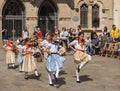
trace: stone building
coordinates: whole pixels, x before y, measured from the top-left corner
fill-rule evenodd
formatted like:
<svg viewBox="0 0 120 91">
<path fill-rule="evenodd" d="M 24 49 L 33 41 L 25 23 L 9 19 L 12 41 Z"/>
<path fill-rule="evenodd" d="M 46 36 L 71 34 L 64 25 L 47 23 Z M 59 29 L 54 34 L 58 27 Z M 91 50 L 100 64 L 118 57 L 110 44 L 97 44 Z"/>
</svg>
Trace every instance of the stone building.
<svg viewBox="0 0 120 91">
<path fill-rule="evenodd" d="M 113 23 L 117 25 L 116 26 L 120 29 L 120 0 L 112 0 L 114 1 L 113 4 Z"/>
<path fill-rule="evenodd" d="M 15 37 L 20 37 L 25 26 L 27 26 L 30 34 L 31 36 L 33 33 L 33 31 L 35 26 L 39 26 L 42 30 L 44 34 L 48 29 L 51 32 L 55 31 L 54 30 L 54 26 L 56 26 L 61 30 L 62 27 L 65 26 L 68 28 L 72 27 L 76 29 L 77 25 L 81 25 L 83 30 L 83 31 L 87 32 L 91 30 L 95 27 L 96 27 L 98 32 L 101 32 L 104 26 L 107 26 L 110 30 L 111 28 L 111 26 L 114 22 L 117 26 L 119 24 L 120 20 L 120 18 L 118 18 L 120 14 L 120 8 L 118 4 L 119 1 L 120 3 L 120 0 L 0 0 L 0 28 L 1 30 L 5 28 L 8 30 L 9 36 L 13 36 L 14 31 L 15 33 Z"/>
</svg>

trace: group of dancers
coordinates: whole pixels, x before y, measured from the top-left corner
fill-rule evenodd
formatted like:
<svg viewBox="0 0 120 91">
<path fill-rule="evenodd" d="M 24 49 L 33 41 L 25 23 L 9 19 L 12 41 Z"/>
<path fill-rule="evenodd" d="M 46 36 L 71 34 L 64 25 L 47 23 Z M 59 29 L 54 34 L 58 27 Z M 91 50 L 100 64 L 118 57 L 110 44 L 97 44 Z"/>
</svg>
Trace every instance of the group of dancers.
<svg viewBox="0 0 120 91">
<path fill-rule="evenodd" d="M 15 69 L 15 67 L 16 59 L 19 64 L 19 70 L 20 72 L 24 72 L 25 74 L 24 78 L 27 79 L 29 78 L 28 73 L 33 72 L 34 72 L 37 79 L 39 79 L 39 75 L 40 76 L 37 70 L 36 61 L 36 56 L 35 58 L 36 53 L 40 53 L 44 55 L 44 57 L 46 60 L 46 70 L 48 74 L 49 84 L 51 86 L 55 85 L 54 84 L 52 81 L 52 75 L 57 83 L 59 75 L 59 73 L 61 68 L 62 68 L 65 61 L 65 59 L 61 54 L 65 52 L 63 46 L 57 37 L 57 35 L 55 34 L 47 34 L 45 39 L 44 40 L 40 42 L 36 42 L 36 40 L 30 39 L 21 39 L 23 38 L 18 39 L 16 43 L 14 43 L 10 37 L 8 41 L 7 41 L 5 45 L 6 53 L 6 64 L 8 65 L 8 69 L 11 68 Z M 79 83 L 80 83 L 79 74 L 82 67 L 86 65 L 89 61 L 90 59 L 91 61 L 91 56 L 86 53 L 85 51 L 87 46 L 85 41 L 84 38 L 84 33 L 81 32 L 70 44 L 69 42 L 69 46 L 74 52 L 74 62 L 76 65 L 76 70 L 75 68 L 76 74 L 76 78 L 77 78 L 76 82 Z M 17 53 L 13 52 L 17 50 Z"/>
</svg>

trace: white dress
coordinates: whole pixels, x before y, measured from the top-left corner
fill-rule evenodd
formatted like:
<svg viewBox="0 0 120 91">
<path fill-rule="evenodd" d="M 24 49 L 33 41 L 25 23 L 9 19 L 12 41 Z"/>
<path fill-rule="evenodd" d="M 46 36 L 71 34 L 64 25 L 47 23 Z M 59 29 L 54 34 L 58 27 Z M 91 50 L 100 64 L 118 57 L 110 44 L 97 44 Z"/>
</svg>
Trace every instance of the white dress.
<svg viewBox="0 0 120 91">
<path fill-rule="evenodd" d="M 17 56 L 17 61 L 18 63 L 22 63 L 23 62 L 23 58 L 22 53 L 24 53 L 25 52 L 24 47 L 23 45 L 19 44 L 17 47 L 19 52 Z"/>
<path fill-rule="evenodd" d="M 7 49 L 6 56 L 6 63 L 9 64 L 14 64 L 15 62 L 15 54 L 12 50 L 12 46 L 10 47 L 11 46 L 6 46 L 6 51 Z"/>
<path fill-rule="evenodd" d="M 76 48 L 74 49 L 78 49 L 84 51 L 86 47 L 85 45 L 81 46 L 81 43 L 78 42 L 78 40 L 74 40 L 69 44 L 72 45 Z"/>
<path fill-rule="evenodd" d="M 45 40 L 44 39 L 41 43 L 41 46 L 46 47 L 47 47 L 47 46 L 49 43 L 49 41 Z"/>
<path fill-rule="evenodd" d="M 47 41 L 46 39 L 42 41 L 41 44 L 42 47 L 45 51 L 49 43 L 49 41 Z M 44 56 L 43 60 L 46 61 L 48 55 L 47 52 L 44 52 Z"/>
<path fill-rule="evenodd" d="M 26 54 L 24 58 L 23 64 L 22 67 L 22 71 L 26 72 L 30 72 L 35 71 L 36 68 L 37 70 L 36 62 L 35 64 L 35 59 L 32 54 Z M 33 50 L 34 49 L 30 48 L 26 51 L 31 52 L 33 52 Z"/>
<path fill-rule="evenodd" d="M 47 46 L 51 53 L 51 54 L 48 55 L 46 63 L 46 68 L 48 72 L 56 72 L 58 68 L 59 69 L 63 67 L 63 64 L 65 60 L 66 59 L 62 57 L 57 53 L 58 51 L 59 43 L 57 42 L 53 42 L 55 43 L 49 43 L 48 46 Z"/>
<path fill-rule="evenodd" d="M 81 43 L 78 42 L 78 40 L 75 40 L 70 43 L 70 45 L 74 46 L 74 48 L 79 50 L 74 53 L 74 61 L 77 65 L 80 65 L 81 62 L 83 62 L 83 61 L 88 61 L 91 60 L 91 56 L 86 53 L 85 53 L 83 51 L 85 51 L 86 46 L 85 46 L 85 42 L 83 46 L 81 46 Z M 80 51 L 79 51 L 80 50 Z"/>
</svg>

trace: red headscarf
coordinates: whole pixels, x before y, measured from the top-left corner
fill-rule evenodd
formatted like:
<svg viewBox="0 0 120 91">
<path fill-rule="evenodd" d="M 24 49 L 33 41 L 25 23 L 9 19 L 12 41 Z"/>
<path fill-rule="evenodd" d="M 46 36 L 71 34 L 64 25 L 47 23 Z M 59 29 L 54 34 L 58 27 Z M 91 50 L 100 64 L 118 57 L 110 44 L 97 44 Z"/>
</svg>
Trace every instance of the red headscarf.
<svg viewBox="0 0 120 91">
<path fill-rule="evenodd" d="M 12 47 L 12 44 L 9 40 L 6 44 L 7 46 Z"/>
</svg>

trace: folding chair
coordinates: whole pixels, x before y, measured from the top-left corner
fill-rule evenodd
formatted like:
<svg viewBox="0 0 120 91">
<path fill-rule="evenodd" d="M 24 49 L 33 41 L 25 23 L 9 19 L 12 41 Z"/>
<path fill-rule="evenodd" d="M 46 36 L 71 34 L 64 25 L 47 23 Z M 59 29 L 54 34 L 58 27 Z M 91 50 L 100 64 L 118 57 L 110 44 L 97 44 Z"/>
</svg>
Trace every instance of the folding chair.
<svg viewBox="0 0 120 91">
<path fill-rule="evenodd" d="M 112 50 L 111 57 L 117 57 L 118 47 L 118 43 L 114 43 L 113 45 L 113 49 L 110 50 Z"/>
<path fill-rule="evenodd" d="M 110 44 L 107 44 L 106 52 L 105 56 L 107 57 L 111 54 L 113 50 L 113 45 L 115 44 L 112 43 L 108 43 Z"/>
<path fill-rule="evenodd" d="M 102 56 L 106 55 L 106 51 L 109 50 L 110 46 L 110 43 L 109 42 L 105 42 L 104 46 L 102 50 L 101 56 Z"/>
<path fill-rule="evenodd" d="M 118 42 L 118 59 L 120 59 L 120 42 Z"/>
</svg>

